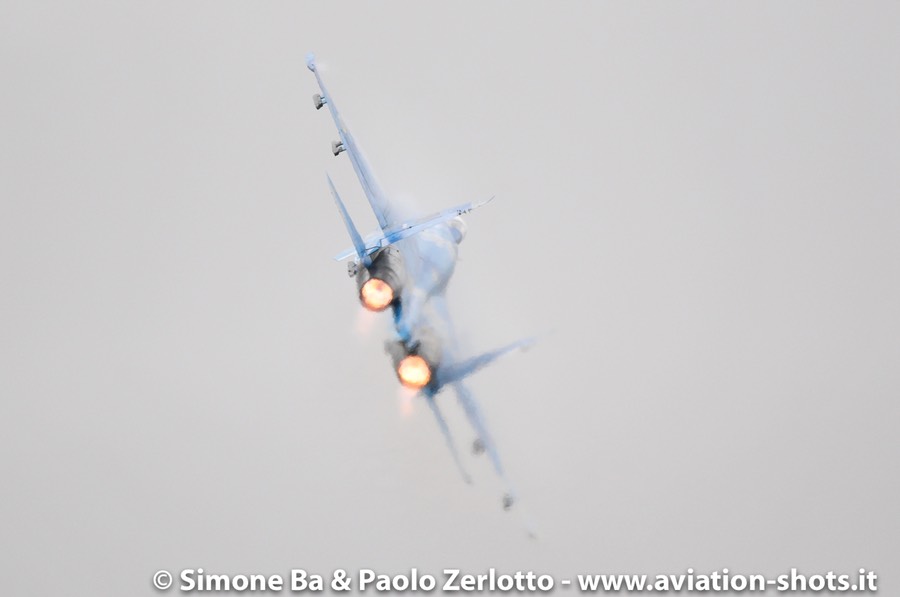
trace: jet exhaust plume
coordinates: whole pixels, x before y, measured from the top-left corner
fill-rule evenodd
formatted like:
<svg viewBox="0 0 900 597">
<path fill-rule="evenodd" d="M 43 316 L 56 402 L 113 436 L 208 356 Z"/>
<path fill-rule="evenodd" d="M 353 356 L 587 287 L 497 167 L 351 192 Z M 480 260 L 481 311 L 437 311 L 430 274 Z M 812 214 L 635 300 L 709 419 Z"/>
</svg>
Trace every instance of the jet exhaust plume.
<svg viewBox="0 0 900 597">
<path fill-rule="evenodd" d="M 426 386 L 430 381 L 432 376 L 430 367 L 426 361 L 421 356 L 415 355 L 408 355 L 401 360 L 397 367 L 397 374 L 402 384 L 407 387 L 413 389 L 420 389 Z"/>
<path fill-rule="evenodd" d="M 373 312 L 365 308 L 357 310 L 356 324 L 355 327 L 357 333 L 362 336 L 368 336 L 372 331 L 377 319 Z"/>
<path fill-rule="evenodd" d="M 378 278 L 371 278 L 363 284 L 360 290 L 360 299 L 364 307 L 370 311 L 377 312 L 383 311 L 394 301 L 394 292 L 390 285 Z"/>
<path fill-rule="evenodd" d="M 397 395 L 399 408 L 399 412 L 402 418 L 407 419 L 413 415 L 415 402 L 418 395 L 418 391 L 401 385 L 397 389 Z"/>
</svg>

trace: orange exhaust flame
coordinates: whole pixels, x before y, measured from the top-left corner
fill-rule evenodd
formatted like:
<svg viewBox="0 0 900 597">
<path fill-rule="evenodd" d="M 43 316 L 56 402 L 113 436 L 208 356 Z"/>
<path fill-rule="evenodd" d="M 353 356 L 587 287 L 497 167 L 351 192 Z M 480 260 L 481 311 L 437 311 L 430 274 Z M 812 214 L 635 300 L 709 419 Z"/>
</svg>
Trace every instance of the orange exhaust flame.
<svg viewBox="0 0 900 597">
<path fill-rule="evenodd" d="M 368 336 L 372 331 L 378 317 L 371 311 L 364 308 L 363 310 L 356 310 L 357 315 L 356 320 L 356 325 L 355 325 L 357 333 L 362 336 Z"/>
<path fill-rule="evenodd" d="M 360 297 L 364 307 L 371 311 L 379 312 L 384 310 L 390 305 L 394 298 L 393 289 L 386 283 L 382 280 L 375 278 L 370 278 L 362 287 L 360 293 Z"/>
<path fill-rule="evenodd" d="M 399 412 L 402 418 L 407 419 L 413 416 L 415 399 L 417 395 L 417 391 L 402 385 L 398 387 Z"/>
<path fill-rule="evenodd" d="M 431 379 L 431 371 L 429 366 L 423 358 L 417 355 L 410 355 L 403 358 L 400 362 L 397 368 L 397 374 L 402 384 L 407 387 L 413 389 L 420 389 L 426 386 Z"/>
</svg>

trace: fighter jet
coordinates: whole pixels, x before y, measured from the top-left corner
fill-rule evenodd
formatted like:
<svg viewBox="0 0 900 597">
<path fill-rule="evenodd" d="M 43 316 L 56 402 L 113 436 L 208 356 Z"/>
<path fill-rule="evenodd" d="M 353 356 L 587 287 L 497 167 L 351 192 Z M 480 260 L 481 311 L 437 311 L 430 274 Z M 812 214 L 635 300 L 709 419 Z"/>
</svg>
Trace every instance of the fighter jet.
<svg viewBox="0 0 900 597">
<path fill-rule="evenodd" d="M 364 237 L 359 233 L 330 177 L 326 174 L 329 189 L 352 242 L 352 247 L 334 257 L 337 261 L 348 260 L 348 275 L 355 279 L 359 299 L 363 307 L 374 312 L 391 311 L 393 336 L 384 344 L 400 384 L 417 391 L 431 409 L 457 467 L 467 483 L 472 481 L 462 463 L 453 436 L 435 399 L 444 388 L 451 387 L 476 435 L 472 445 L 474 454 L 486 453 L 505 488 L 501 504 L 504 510 L 511 509 L 516 500 L 515 492 L 506 478 L 502 464 L 475 397 L 464 382 L 467 377 L 511 351 L 528 347 L 533 340 L 522 340 L 483 354 L 462 357 L 444 293 L 456 266 L 459 245 L 465 237 L 466 227 L 461 216 L 489 202 L 464 203 L 424 217 L 408 213 L 380 188 L 362 151 L 342 119 L 332 96 L 326 89 L 313 54 L 306 56 L 306 65 L 316 79 L 320 91 L 312 97 L 316 110 L 327 107 L 337 129 L 338 139 L 330 144 L 334 157 L 346 154 L 378 222 L 379 229 Z"/>
</svg>

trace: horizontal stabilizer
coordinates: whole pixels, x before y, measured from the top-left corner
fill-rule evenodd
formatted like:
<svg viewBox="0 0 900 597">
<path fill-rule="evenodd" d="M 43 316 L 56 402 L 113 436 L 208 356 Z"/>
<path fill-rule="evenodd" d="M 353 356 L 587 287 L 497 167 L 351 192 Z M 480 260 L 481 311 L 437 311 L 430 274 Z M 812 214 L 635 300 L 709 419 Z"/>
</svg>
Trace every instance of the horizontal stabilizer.
<svg viewBox="0 0 900 597">
<path fill-rule="evenodd" d="M 404 238 L 433 226 L 450 220 L 465 214 L 492 201 L 495 197 L 492 197 L 485 201 L 477 203 L 467 203 L 452 207 L 419 219 L 410 221 L 404 222 L 385 231 L 385 237 L 391 242 Z"/>
<path fill-rule="evenodd" d="M 419 219 L 404 222 L 385 230 L 382 234 L 376 233 L 366 238 L 364 252 L 368 255 L 381 248 L 392 244 L 433 227 L 447 222 L 455 218 L 467 213 L 492 201 L 494 197 L 478 203 L 468 202 Z M 358 249 L 352 248 L 345 250 L 334 257 L 335 260 L 340 261 L 359 253 Z"/>
<path fill-rule="evenodd" d="M 490 364 L 498 358 L 508 353 L 518 349 L 526 349 L 535 343 L 535 338 L 527 338 L 508 345 L 499 349 L 476 356 L 457 363 L 442 365 L 438 372 L 437 381 L 438 388 L 448 384 L 458 382 Z"/>
</svg>

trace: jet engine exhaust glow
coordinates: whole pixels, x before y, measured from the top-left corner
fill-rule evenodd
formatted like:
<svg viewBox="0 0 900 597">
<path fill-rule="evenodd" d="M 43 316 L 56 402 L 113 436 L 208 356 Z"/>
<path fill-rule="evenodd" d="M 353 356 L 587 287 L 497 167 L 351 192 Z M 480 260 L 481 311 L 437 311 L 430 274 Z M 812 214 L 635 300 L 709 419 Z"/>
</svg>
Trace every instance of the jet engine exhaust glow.
<svg viewBox="0 0 900 597">
<path fill-rule="evenodd" d="M 427 362 L 421 356 L 415 355 L 408 355 L 401 360 L 397 367 L 397 374 L 402 384 L 407 387 L 413 389 L 420 389 L 428 385 L 431 379 L 431 369 Z"/>
<path fill-rule="evenodd" d="M 377 312 L 383 311 L 401 297 L 405 275 L 403 260 L 397 247 L 389 246 L 379 250 L 372 255 L 370 264 L 366 267 L 353 268 L 351 275 L 355 275 L 360 301 L 364 307 L 370 311 Z"/>
<path fill-rule="evenodd" d="M 380 312 L 386 309 L 394 300 L 394 292 L 390 285 L 378 278 L 371 278 L 363 284 L 360 290 L 360 299 L 364 307 L 370 311 L 376 312 Z"/>
</svg>

